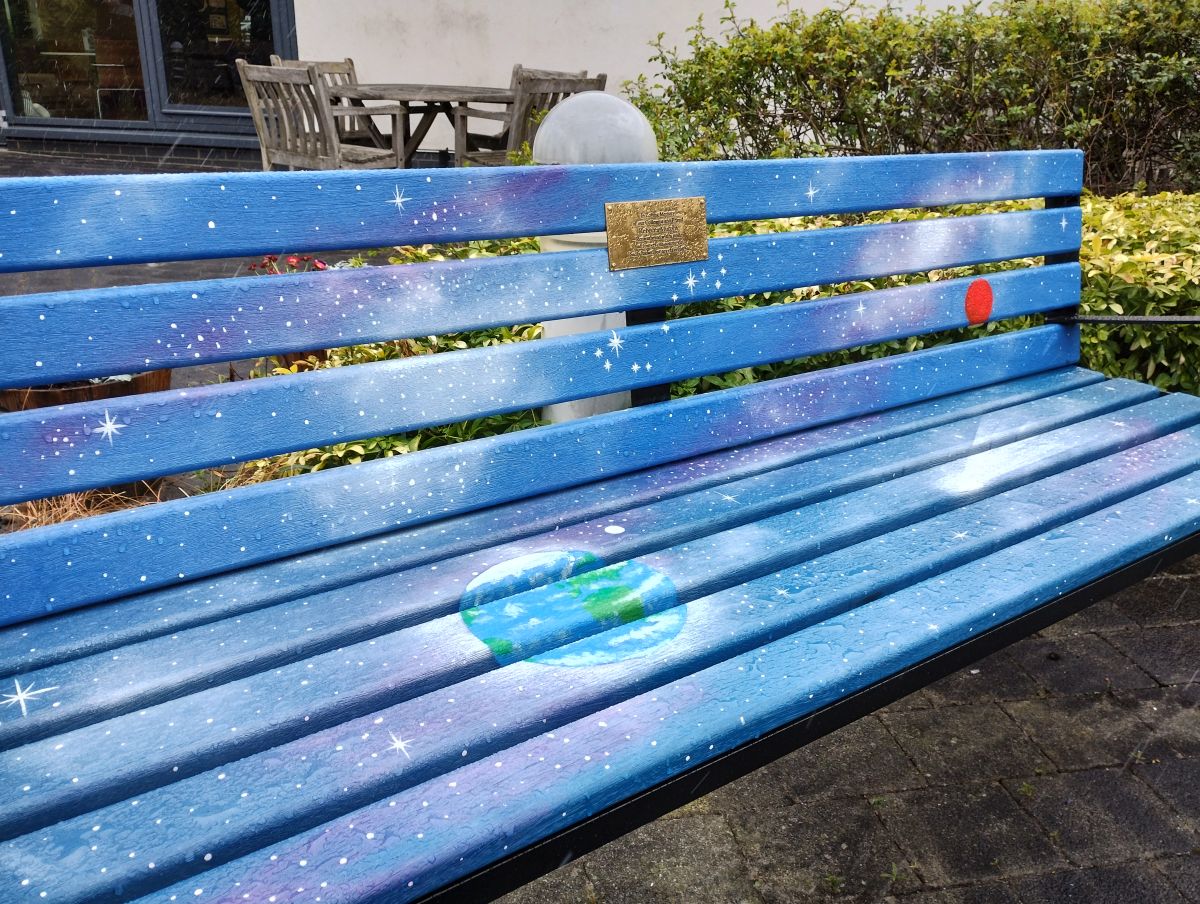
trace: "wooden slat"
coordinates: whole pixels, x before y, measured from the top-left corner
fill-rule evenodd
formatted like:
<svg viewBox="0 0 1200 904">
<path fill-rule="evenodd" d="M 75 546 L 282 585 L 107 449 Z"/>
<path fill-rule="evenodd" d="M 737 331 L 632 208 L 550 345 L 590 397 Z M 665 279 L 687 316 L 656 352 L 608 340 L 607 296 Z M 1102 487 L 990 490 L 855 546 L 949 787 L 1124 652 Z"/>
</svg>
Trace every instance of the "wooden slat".
<svg viewBox="0 0 1200 904">
<path fill-rule="evenodd" d="M 550 492 L 744 442 L 766 438 L 1072 364 L 1078 357 L 1078 328 L 1052 325 L 744 387 L 644 408 L 377 461 L 355 468 L 324 472 L 0 537 L 0 625 L 88 603 L 270 560 L 528 496 L 531 485 Z M 657 441 L 667 422 L 670 441 Z M 154 555 L 125 554 L 140 546 Z M 397 491 L 407 495 L 399 506 Z"/>
<path fill-rule="evenodd" d="M 661 306 L 671 301 L 697 301 L 1000 260 L 1068 252 L 1078 247 L 1081 224 L 1079 207 L 720 239 L 711 242 L 708 261 L 610 273 L 605 250 L 414 265 L 74 291 L 0 299 L 0 348 L 8 364 L 0 375 L 0 386 L 26 386 L 90 377 L 433 334 L 580 315 Z"/>
<path fill-rule="evenodd" d="M 580 522 L 785 467 L 992 413 L 1100 383 L 1103 378 L 1093 371 L 1071 368 L 982 388 L 703 455 L 597 483 L 530 498 L 388 534 L 363 542 L 340 545 L 225 575 L 150 592 L 101 607 L 89 607 L 0 630 L 0 679 L 192 627 L 378 576 L 518 540 L 543 531 L 558 531 Z"/>
<path fill-rule="evenodd" d="M 587 167 L 506 167 L 490 171 L 440 170 L 358 172 L 250 173 L 6 179 L 0 213 L 0 272 L 121 263 L 202 258 L 594 231 L 603 229 L 604 202 L 704 195 L 711 222 L 1050 196 L 1078 196 L 1082 182 L 1082 154 L 1077 151 L 1036 151 L 984 154 L 606 165 Z"/>
<path fill-rule="evenodd" d="M 968 324 L 964 303 L 972 278 L 963 278 L 787 305 L 779 305 L 585 334 L 379 362 L 273 378 L 125 397 L 5 415 L 0 441 L 12 464 L 0 477 L 0 504 L 226 464 L 295 450 L 401 432 L 776 361 L 813 355 Z M 994 294 L 994 320 L 1072 305 L 1078 297 L 1078 264 L 1000 272 L 987 277 Z"/>
<path fill-rule="evenodd" d="M 412 900 L 628 797 L 633 789 L 647 787 L 738 746 L 1059 596 L 1065 586 L 1080 586 L 1161 546 L 1161 535 L 1180 536 L 1200 530 L 1200 507 L 1185 501 L 1200 495 L 1200 476 L 1190 475 L 962 566 L 692 674 L 668 682 L 406 790 L 390 795 L 228 864 L 183 866 L 186 873 L 204 872 L 148 896 L 147 902 L 180 901 L 202 888 L 207 899 L 267 898 L 307 884 L 318 871 L 348 900 L 377 896 L 400 902 Z M 401 733 L 419 757 L 417 738 L 410 723 L 387 719 L 363 741 L 345 731 L 342 774 L 359 774 L 343 764 L 369 758 L 389 730 Z M 797 590 L 791 574 L 755 586 L 752 600 L 767 607 L 778 593 Z M 158 884 L 135 864 L 120 870 L 128 881 Z M 161 839 L 178 861 L 177 835 Z M 38 870 L 47 883 L 57 880 L 49 862 Z M 111 842 L 105 848 L 114 862 L 122 849 Z M 465 791 L 472 788 L 487 788 L 485 799 Z M 985 577 L 991 590 L 985 597 L 977 591 Z M 52 862 L 57 853 L 44 849 L 41 858 Z M 403 771 L 395 759 L 378 764 Z"/>
<path fill-rule="evenodd" d="M 490 545 L 476 552 L 356 584 L 349 588 L 267 608 L 125 648 L 115 660 L 108 652 L 21 675 L 24 684 L 81 688 L 70 699 L 30 716 L 0 713 L 0 748 L 146 706 L 150 703 L 356 643 L 458 611 L 464 587 L 489 568 L 556 550 L 583 550 L 586 554 L 554 556 L 545 570 L 521 578 L 526 591 L 560 579 L 685 543 L 687 560 L 701 554 L 705 567 L 675 584 L 684 595 L 689 581 L 721 569 L 721 542 L 736 535 L 731 529 L 756 521 L 753 529 L 763 529 L 771 516 L 950 462 L 965 468 L 977 467 L 955 461 L 1004 445 L 1007 468 L 1017 469 L 1025 452 L 1021 440 L 1114 412 L 1111 419 L 1148 417 L 1137 404 L 1157 397 L 1154 388 L 1129 381 L 1113 381 L 867 445 L 831 456 L 781 467 L 657 502 L 620 511 L 507 544 Z M 934 478 L 934 491 L 924 487 L 930 475 L 917 479 L 922 491 L 909 493 L 920 506 L 938 505 L 941 476 Z M 545 618 L 535 633 L 558 637 L 572 635 Z M 479 607 L 499 596 L 479 589 L 470 594 L 471 605 Z M 838 544 L 838 530 L 823 532 L 822 550 Z M 1043 445 L 1033 454 L 1043 459 L 1053 458 Z M 502 659 L 524 658 L 517 648 Z M 406 641 L 398 647 L 417 649 L 416 641 Z M 725 530 L 720 541 L 707 536 Z M 838 517 L 858 524 L 843 511 Z M 782 542 L 772 555 L 789 548 Z M 1083 424 L 1070 435 L 1085 433 Z"/>
<path fill-rule="evenodd" d="M 152 791 L 124 790 L 137 798 L 13 841 L 0 848 L 0 865 L 62 901 L 81 900 L 115 886 L 139 894 L 215 865 L 208 879 L 227 873 L 222 861 L 300 832 L 288 855 L 277 859 L 287 871 L 304 869 L 309 859 L 333 869 L 325 843 L 341 829 L 327 827 L 318 848 L 297 854 L 304 830 L 376 800 L 393 830 L 380 835 L 420 848 L 427 882 L 444 883 L 457 858 L 436 854 L 446 837 L 512 823 L 506 816 L 479 815 L 500 783 L 529 777 L 532 761 L 519 748 L 549 742 L 550 787 L 558 789 L 558 768 L 572 757 L 601 766 L 623 752 L 685 742 L 699 760 L 713 723 L 750 737 L 795 716 L 801 688 L 810 696 L 803 706 L 819 706 L 830 693 L 845 694 L 847 674 L 856 674 L 857 688 L 989 624 L 995 624 L 1060 590 L 1063 570 L 1079 583 L 1101 566 L 1089 555 L 1065 569 L 1054 553 L 1015 558 L 993 550 L 1068 531 L 1073 540 L 1099 535 L 1076 518 L 1126 536 L 1119 551 L 1109 536 L 1100 544 L 1106 564 L 1153 540 L 1161 525 L 1200 528 L 1200 511 L 1184 502 L 1198 482 L 1193 470 L 1200 455 L 1200 430 L 1192 429 L 1007 490 L 898 531 L 673 608 L 680 630 L 654 657 L 634 656 L 615 664 L 557 668 L 536 662 L 518 662 L 494 671 L 486 681 L 470 681 L 369 714 L 273 750 Z M 633 706 L 645 720 L 634 746 L 594 747 L 587 726 L 606 729 L 610 714 Z M 107 869 L 63 871 L 59 857 L 83 837 Z M 978 595 L 979 569 L 1012 590 L 1030 584 L 1029 563 L 1034 562 L 1033 597 Z M 1136 519 L 1128 531 L 1114 530 L 1105 515 L 1151 512 L 1149 502 L 1166 506 L 1162 521 Z M 447 810 L 430 813 L 430 828 L 412 828 L 426 821 L 422 799 L 440 807 L 461 799 L 463 824 L 441 825 Z M 541 783 L 524 789 L 544 820 L 561 811 L 558 800 L 546 802 Z M 765 677 L 799 681 L 794 693 L 764 695 L 755 691 Z M 495 724 L 484 727 L 445 715 L 462 711 L 496 713 Z M 195 713 L 220 713 L 211 734 L 223 738 L 229 714 L 196 701 Z M 904 607 L 913 590 L 900 588 L 928 579 L 934 599 L 915 588 L 921 604 Z M 660 763 L 665 775 L 687 768 L 681 752 Z M 575 786 L 571 799 L 592 809 L 604 805 Z M 627 778 L 622 797 L 649 782 L 645 774 Z M 114 721 L 108 747 L 131 746 Z M 353 860 L 347 837 L 334 845 L 332 856 Z M 864 648 L 886 651 L 878 664 L 864 667 Z M 634 694 L 688 676 L 650 699 Z M 971 610 L 968 623 L 955 616 L 946 601 Z M 389 737 L 407 737 L 407 750 L 388 749 Z M 59 757 L 58 768 L 74 767 L 82 754 Z M 839 683 L 826 685 L 823 678 L 835 662 Z M 679 720 L 660 720 L 657 699 Z M 416 844 L 416 831 L 430 831 L 430 845 Z M 355 814 L 357 845 L 368 830 Z M 567 724 L 591 712 L 584 726 Z M 78 751 L 78 735 L 63 748 Z M 867 602 L 892 593 L 882 604 Z M 918 650 L 906 638 L 921 638 Z"/>
</svg>

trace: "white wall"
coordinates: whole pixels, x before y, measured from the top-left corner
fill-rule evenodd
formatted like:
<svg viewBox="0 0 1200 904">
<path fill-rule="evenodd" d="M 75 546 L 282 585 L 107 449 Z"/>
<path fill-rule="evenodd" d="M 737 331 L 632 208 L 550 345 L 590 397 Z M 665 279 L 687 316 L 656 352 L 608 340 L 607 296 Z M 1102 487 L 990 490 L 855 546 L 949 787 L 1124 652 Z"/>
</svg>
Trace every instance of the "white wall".
<svg viewBox="0 0 1200 904">
<path fill-rule="evenodd" d="M 621 83 L 642 73 L 655 76 L 649 43 L 663 31 L 669 46 L 686 47 L 687 29 L 702 14 L 710 32 L 719 29 L 723 0 L 440 0 L 295 0 L 298 47 L 301 58 L 315 60 L 353 58 L 361 81 L 500 86 L 507 87 L 514 63 L 540 68 L 608 73 L 608 91 L 621 94 Z M 778 0 L 738 0 L 738 18 L 753 17 L 764 23 L 779 14 Z M 443 121 L 431 134 L 424 147 L 452 146 L 452 133 Z M 819 0 L 792 0 L 792 8 L 812 10 L 827 5 Z M 935 0 L 926 4 L 930 9 L 948 5 L 948 0 Z M 904 0 L 899 6 L 913 9 L 918 0 Z"/>
</svg>

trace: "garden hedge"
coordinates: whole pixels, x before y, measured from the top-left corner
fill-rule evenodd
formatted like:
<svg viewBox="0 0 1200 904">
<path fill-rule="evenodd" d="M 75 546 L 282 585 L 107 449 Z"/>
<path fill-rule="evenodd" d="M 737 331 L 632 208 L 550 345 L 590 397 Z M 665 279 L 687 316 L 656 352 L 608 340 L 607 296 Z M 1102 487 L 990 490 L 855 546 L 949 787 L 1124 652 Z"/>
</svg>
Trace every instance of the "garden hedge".
<svg viewBox="0 0 1200 904">
<path fill-rule="evenodd" d="M 1087 155 L 1086 186 L 1106 195 L 1134 188 L 1200 190 L 1200 0 L 1001 0 L 984 13 L 979 5 L 911 15 L 889 8 L 873 11 L 856 4 L 811 14 L 789 10 L 767 25 L 739 18 L 731 1 L 716 33 L 699 21 L 683 51 L 663 45 L 661 34 L 651 62 L 659 65 L 659 76 L 626 83 L 627 94 L 654 124 L 665 159 L 759 158 L 816 155 L 917 153 L 1067 147 L 1083 149 Z"/>
</svg>

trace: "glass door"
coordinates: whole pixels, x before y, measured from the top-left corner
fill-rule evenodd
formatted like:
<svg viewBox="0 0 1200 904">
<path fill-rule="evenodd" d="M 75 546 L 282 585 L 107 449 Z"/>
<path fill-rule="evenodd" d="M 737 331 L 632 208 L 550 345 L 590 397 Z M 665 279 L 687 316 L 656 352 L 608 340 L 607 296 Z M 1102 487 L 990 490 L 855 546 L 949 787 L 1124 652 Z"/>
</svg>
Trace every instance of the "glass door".
<svg viewBox="0 0 1200 904">
<path fill-rule="evenodd" d="M 2 0 L 7 40 L 4 47 L 12 99 L 11 116 L 38 119 L 147 120 L 147 103 L 133 2 L 114 0 Z"/>
<path fill-rule="evenodd" d="M 0 0 L 0 35 L 11 103 L 8 116 L 14 125 L 73 125 L 85 131 L 121 126 L 168 132 L 181 130 L 252 134 L 253 130 L 234 62 L 239 58 L 266 65 L 272 53 L 295 57 L 294 17 L 291 0 Z"/>
<path fill-rule="evenodd" d="M 161 102 L 167 111 L 208 107 L 245 107 L 246 101 L 237 76 L 235 60 L 242 58 L 253 63 L 266 65 L 275 49 L 275 17 L 272 0 L 156 0 L 157 38 L 162 51 L 164 95 Z"/>
</svg>

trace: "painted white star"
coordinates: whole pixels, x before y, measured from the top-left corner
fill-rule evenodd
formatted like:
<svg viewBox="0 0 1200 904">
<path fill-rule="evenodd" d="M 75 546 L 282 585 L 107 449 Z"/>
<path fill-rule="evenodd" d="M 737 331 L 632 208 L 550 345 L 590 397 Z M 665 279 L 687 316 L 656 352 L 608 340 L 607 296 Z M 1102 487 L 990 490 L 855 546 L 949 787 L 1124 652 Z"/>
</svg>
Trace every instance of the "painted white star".
<svg viewBox="0 0 1200 904">
<path fill-rule="evenodd" d="M 1200 499 L 1196 498 L 1185 498 L 1185 504 L 1190 505 L 1200 505 Z"/>
<path fill-rule="evenodd" d="M 700 272 L 700 276 L 703 280 L 703 278 L 707 278 L 707 275 L 706 270 L 702 269 Z"/>
<path fill-rule="evenodd" d="M 618 335 L 614 329 L 611 333 L 611 337 L 608 341 L 608 345 L 615 355 L 619 356 L 621 348 L 624 342 Z"/>
<path fill-rule="evenodd" d="M 609 372 L 613 366 L 611 360 L 605 360 L 604 365 L 604 369 Z"/>
<path fill-rule="evenodd" d="M 677 302 L 679 297 L 678 294 L 672 294 L 671 298 L 672 302 Z"/>
<path fill-rule="evenodd" d="M 602 348 L 595 348 L 594 356 L 598 358 L 603 357 L 603 352 Z"/>
<path fill-rule="evenodd" d="M 777 596 L 785 597 L 789 597 L 790 595 L 789 591 L 784 588 L 777 588 L 775 592 Z"/>
<path fill-rule="evenodd" d="M 855 310 L 860 315 L 865 312 L 866 308 L 865 304 L 861 300 Z"/>
<path fill-rule="evenodd" d="M 983 180 L 982 175 L 977 175 L 977 180 L 976 178 L 977 186 L 982 186 L 983 182 Z"/>
<path fill-rule="evenodd" d="M 668 323 L 664 322 L 660 328 L 663 333 L 669 333 L 670 327 Z"/>
<path fill-rule="evenodd" d="M 387 748 L 387 750 L 399 753 L 403 753 L 407 759 L 411 760 L 411 755 L 409 752 L 409 746 L 412 742 L 412 739 L 406 740 L 389 731 L 392 743 Z"/>
<path fill-rule="evenodd" d="M 719 271 L 720 275 L 723 275 L 721 276 L 727 275 L 727 269 L 723 267 L 721 267 Z"/>
<path fill-rule="evenodd" d="M 646 371 L 650 371 L 652 368 L 652 364 L 648 361 L 644 366 Z"/>
<path fill-rule="evenodd" d="M 720 498 L 725 501 L 737 504 L 737 497 L 735 496 L 724 493 L 719 493 Z"/>
<path fill-rule="evenodd" d="M 27 704 L 42 695 L 58 689 L 58 686 L 36 689 L 32 683 L 24 689 L 18 680 L 14 679 L 16 694 L 3 694 L 3 706 L 19 705 L 23 718 L 28 715 Z"/>
<path fill-rule="evenodd" d="M 119 431 L 126 426 L 111 418 L 109 411 L 106 409 L 104 415 L 104 419 L 96 430 L 102 437 L 108 439 L 110 446 L 113 444 L 113 437 L 119 435 Z"/>
<path fill-rule="evenodd" d="M 714 287 L 719 290 L 721 287 L 721 282 L 719 279 L 714 282 Z"/>
<path fill-rule="evenodd" d="M 637 373 L 641 370 L 641 366 L 636 362 L 631 365 L 631 369 L 633 373 Z"/>
<path fill-rule="evenodd" d="M 814 187 L 810 178 L 808 185 L 808 189 L 805 193 L 810 203 L 812 203 L 816 195 L 821 190 Z"/>
<path fill-rule="evenodd" d="M 698 281 L 691 270 L 688 274 L 684 282 L 688 289 L 690 294 L 694 294 L 694 289 Z"/>
<path fill-rule="evenodd" d="M 1064 214 L 1060 220 L 1060 227 L 1062 231 L 1066 230 L 1068 224 L 1068 220 Z"/>
<path fill-rule="evenodd" d="M 411 200 L 411 197 L 406 197 L 402 189 L 397 186 L 395 189 L 393 198 L 387 202 L 394 204 L 399 212 L 403 212 L 405 202 Z"/>
<path fill-rule="evenodd" d="M 964 540 L 969 537 L 969 533 L 965 531 L 953 531 L 951 537 L 955 540 Z"/>
<path fill-rule="evenodd" d="M 929 630 L 935 631 L 939 629 L 939 625 L 932 623 L 931 623 L 927 625 L 927 626 Z"/>
</svg>

